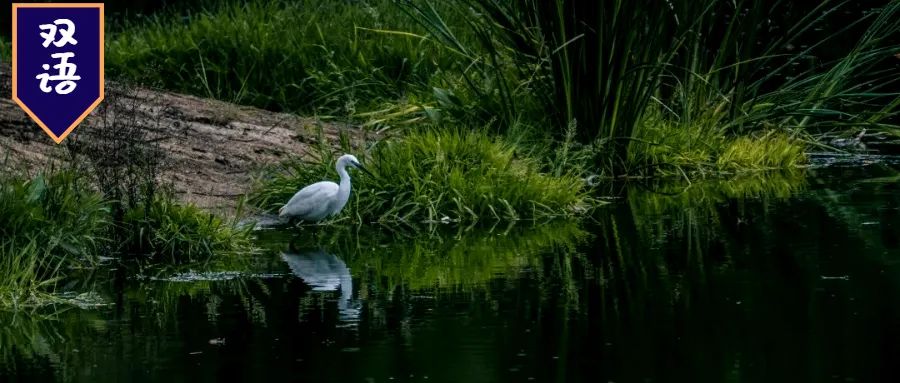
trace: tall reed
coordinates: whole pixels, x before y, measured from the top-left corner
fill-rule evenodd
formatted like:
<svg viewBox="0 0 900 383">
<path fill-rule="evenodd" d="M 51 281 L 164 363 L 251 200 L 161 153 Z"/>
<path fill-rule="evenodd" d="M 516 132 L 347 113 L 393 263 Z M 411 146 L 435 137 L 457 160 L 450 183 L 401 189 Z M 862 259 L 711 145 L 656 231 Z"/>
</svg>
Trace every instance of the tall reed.
<svg viewBox="0 0 900 383">
<path fill-rule="evenodd" d="M 580 141 L 597 146 L 596 164 L 612 174 L 629 173 L 644 165 L 633 162 L 645 160 L 640 152 L 661 143 L 644 140 L 642 129 L 651 110 L 670 129 L 708 130 L 724 142 L 727 137 L 765 129 L 848 128 L 857 124 L 892 130 L 900 107 L 900 93 L 894 91 L 900 72 L 892 54 L 900 50 L 900 23 L 895 23 L 900 3 L 888 1 L 827 34 L 823 29 L 835 23 L 834 15 L 852 8 L 847 2 L 825 0 L 810 8 L 785 1 L 667 1 L 663 3 L 647 0 L 586 2 L 570 0 L 539 1 L 466 0 L 458 3 L 458 12 L 468 12 L 467 25 L 448 25 L 433 6 L 410 0 L 397 0 L 403 10 L 418 19 L 434 39 L 462 55 L 483 81 L 463 81 L 469 92 L 491 95 L 497 117 L 510 124 L 522 116 L 529 116 L 515 92 L 525 89 L 536 94 L 541 115 L 551 118 L 532 122 L 536 126 L 550 124 L 553 135 L 562 137 L 567 126 L 576 125 Z M 840 39 L 851 42 L 848 48 L 824 61 L 824 47 Z M 477 31 L 478 39 L 466 41 L 456 33 L 465 27 Z M 695 135 L 696 145 L 702 146 L 703 135 Z"/>
</svg>

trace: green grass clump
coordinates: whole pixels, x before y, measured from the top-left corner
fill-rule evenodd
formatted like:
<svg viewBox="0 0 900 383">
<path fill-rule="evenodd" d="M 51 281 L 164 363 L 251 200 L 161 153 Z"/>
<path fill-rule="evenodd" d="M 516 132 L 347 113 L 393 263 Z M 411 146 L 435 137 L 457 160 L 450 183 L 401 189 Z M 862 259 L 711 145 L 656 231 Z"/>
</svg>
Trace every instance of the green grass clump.
<svg viewBox="0 0 900 383">
<path fill-rule="evenodd" d="M 769 133 L 761 137 L 743 136 L 731 140 L 717 159 L 717 163 L 721 169 L 736 170 L 766 170 L 795 168 L 806 163 L 805 148 L 803 144 L 785 134 Z"/>
<path fill-rule="evenodd" d="M 64 171 L 38 175 L 32 178 L 8 175 L 0 176 L 0 307 L 18 307 L 35 305 L 48 301 L 57 281 L 68 269 L 89 266 L 95 262 L 98 251 L 107 243 L 104 230 L 109 223 L 106 205 L 99 196 L 88 189 L 86 184 L 73 173 Z"/>
<path fill-rule="evenodd" d="M 715 158 L 727 141 L 725 133 L 720 127 L 715 126 L 715 120 L 692 121 L 683 123 L 666 118 L 655 111 L 649 112 L 634 133 L 636 138 L 629 145 L 627 164 L 629 173 L 651 173 L 664 175 L 707 170 L 716 170 Z"/>
<path fill-rule="evenodd" d="M 109 202 L 93 191 L 87 183 L 72 172 L 65 171 L 36 176 L 32 179 L 18 179 L 0 180 L 0 237 L 17 244 L 19 239 L 26 244 L 33 240 L 44 250 L 62 259 L 92 262 L 99 251 L 137 255 L 156 260 L 185 261 L 236 251 L 243 251 L 250 248 L 250 234 L 248 229 L 237 229 L 236 225 L 192 205 L 180 204 L 168 195 L 157 195 L 152 204 L 130 209 L 120 223 L 110 215 Z"/>
<path fill-rule="evenodd" d="M 387 29 L 417 32 L 415 23 L 393 8 L 390 0 L 378 0 L 357 2 L 285 1 L 226 1 L 199 12 L 179 14 L 164 11 L 144 21 L 123 25 L 123 30 L 109 38 L 106 59 L 108 74 L 119 79 L 159 85 L 168 89 L 274 110 L 347 116 L 357 111 L 378 109 L 385 100 L 395 101 L 407 97 L 411 87 L 428 83 L 433 75 L 456 65 L 450 54 L 421 37 L 388 33 Z M 429 86 L 420 86 L 417 90 L 430 92 Z"/>
<path fill-rule="evenodd" d="M 250 235 L 251 228 L 239 229 L 233 224 L 191 205 L 181 205 L 168 196 L 158 195 L 147 212 L 140 208 L 130 210 L 120 222 L 111 215 L 111 202 L 97 193 L 85 179 L 73 171 L 57 171 L 32 177 L 0 175 L 0 307 L 17 307 L 38 305 L 52 301 L 57 282 L 69 276 L 71 270 L 95 266 L 98 255 L 131 257 L 161 263 L 183 263 L 195 261 L 208 261 L 211 257 L 253 250 Z"/>
<path fill-rule="evenodd" d="M 461 222 L 531 219 L 535 220 L 574 216 L 583 210 L 588 201 L 583 180 L 571 174 L 549 175 L 540 172 L 537 160 L 518 156 L 514 146 L 480 131 L 464 131 L 456 129 L 429 129 L 410 133 L 400 138 L 379 142 L 367 159 L 362 160 L 375 177 L 357 173 L 353 175 L 353 195 L 347 207 L 351 215 L 363 221 L 401 221 L 412 222 L 435 221 L 447 218 Z M 292 161 L 283 164 L 259 185 L 250 202 L 269 211 L 276 211 L 302 186 L 325 179 L 335 179 L 334 156 L 326 151 L 320 162 L 314 164 Z"/>
<path fill-rule="evenodd" d="M 66 260 L 55 256 L 51 252 L 51 247 L 46 247 L 33 238 L 19 238 L 14 240 L 6 239 L 0 242 L 0 307 L 10 307 L 14 308 L 32 306 L 46 302 L 51 299 L 49 292 L 52 291 Z"/>
<path fill-rule="evenodd" d="M 663 116 L 655 110 L 648 112 L 630 144 L 627 170 L 632 173 L 652 173 L 658 175 L 700 175 L 739 171 L 789 169 L 805 164 L 805 141 L 808 135 L 804 135 L 804 139 L 793 137 L 783 130 L 771 130 L 738 135 L 731 134 L 720 124 L 721 120 L 715 111 L 711 110 L 693 119 L 682 121 L 674 121 Z"/>
<path fill-rule="evenodd" d="M 252 227 L 238 228 L 235 222 L 228 222 L 222 218 L 189 204 L 180 204 L 167 197 L 157 197 L 147 209 L 141 207 L 132 209 L 126 213 L 124 220 L 126 238 L 122 245 L 122 252 L 141 258 L 148 258 L 154 261 L 181 263 L 206 260 L 215 255 L 232 255 L 248 252 L 253 249 L 250 236 Z"/>
<path fill-rule="evenodd" d="M 99 195 L 91 190 L 84 180 L 72 172 L 61 171 L 47 174 L 40 174 L 32 178 L 7 176 L 0 178 L 0 238 L 14 243 L 21 240 L 27 243 L 33 240 L 48 250 L 50 254 L 60 257 L 92 261 L 93 253 L 105 243 L 103 232 L 109 223 L 107 206 Z"/>
</svg>

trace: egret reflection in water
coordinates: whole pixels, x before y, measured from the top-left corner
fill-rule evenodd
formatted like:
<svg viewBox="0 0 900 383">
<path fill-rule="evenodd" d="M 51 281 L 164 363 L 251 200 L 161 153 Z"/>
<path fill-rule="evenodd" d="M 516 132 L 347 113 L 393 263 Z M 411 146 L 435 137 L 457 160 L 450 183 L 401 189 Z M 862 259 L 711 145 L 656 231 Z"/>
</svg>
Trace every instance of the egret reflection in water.
<svg viewBox="0 0 900 383">
<path fill-rule="evenodd" d="M 339 291 L 338 307 L 340 320 L 344 322 L 350 321 L 355 322 L 359 315 L 359 309 L 354 301 L 352 296 L 353 292 L 352 279 L 349 268 L 340 258 L 320 248 L 312 249 L 296 249 L 292 248 L 282 254 L 282 258 L 287 264 L 295 276 L 301 279 L 315 291 Z"/>
</svg>

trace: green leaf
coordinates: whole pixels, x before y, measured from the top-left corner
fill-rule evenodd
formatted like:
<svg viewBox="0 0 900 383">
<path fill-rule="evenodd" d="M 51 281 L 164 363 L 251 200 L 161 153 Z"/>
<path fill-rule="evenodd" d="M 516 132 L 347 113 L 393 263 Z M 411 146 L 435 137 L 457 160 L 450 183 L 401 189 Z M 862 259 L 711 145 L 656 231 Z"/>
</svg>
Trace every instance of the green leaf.
<svg viewBox="0 0 900 383">
<path fill-rule="evenodd" d="M 47 190 L 46 181 L 43 175 L 39 175 L 32 181 L 29 187 L 27 202 L 32 203 L 42 200 Z"/>
<path fill-rule="evenodd" d="M 462 107 L 462 102 L 451 90 L 433 87 L 433 94 L 435 98 L 441 106 L 448 109 L 453 108 L 457 108 Z"/>
</svg>

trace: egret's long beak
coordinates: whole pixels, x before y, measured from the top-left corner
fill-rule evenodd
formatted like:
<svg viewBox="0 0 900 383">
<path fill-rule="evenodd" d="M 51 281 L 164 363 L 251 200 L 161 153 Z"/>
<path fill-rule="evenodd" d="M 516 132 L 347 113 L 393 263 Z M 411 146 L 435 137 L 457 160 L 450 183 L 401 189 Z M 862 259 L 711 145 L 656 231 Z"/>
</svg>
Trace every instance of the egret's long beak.
<svg viewBox="0 0 900 383">
<path fill-rule="evenodd" d="M 365 168 L 359 163 L 356 163 L 354 164 L 356 168 L 364 172 L 370 176 L 375 177 L 374 175 Z"/>
</svg>

